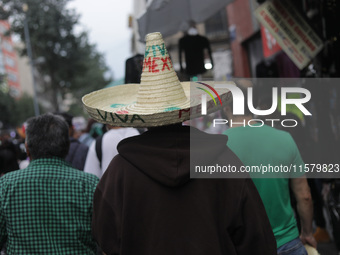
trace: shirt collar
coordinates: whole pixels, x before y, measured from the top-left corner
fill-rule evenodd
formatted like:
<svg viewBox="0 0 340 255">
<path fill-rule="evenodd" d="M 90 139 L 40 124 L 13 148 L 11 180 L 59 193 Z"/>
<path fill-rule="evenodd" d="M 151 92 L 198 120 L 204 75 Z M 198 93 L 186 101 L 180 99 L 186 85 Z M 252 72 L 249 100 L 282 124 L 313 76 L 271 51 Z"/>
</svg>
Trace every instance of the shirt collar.
<svg viewBox="0 0 340 255">
<path fill-rule="evenodd" d="M 31 161 L 29 166 L 44 165 L 48 164 L 49 165 L 66 165 L 72 166 L 62 158 L 56 157 L 52 157 L 50 158 L 43 158 L 35 159 Z"/>
</svg>

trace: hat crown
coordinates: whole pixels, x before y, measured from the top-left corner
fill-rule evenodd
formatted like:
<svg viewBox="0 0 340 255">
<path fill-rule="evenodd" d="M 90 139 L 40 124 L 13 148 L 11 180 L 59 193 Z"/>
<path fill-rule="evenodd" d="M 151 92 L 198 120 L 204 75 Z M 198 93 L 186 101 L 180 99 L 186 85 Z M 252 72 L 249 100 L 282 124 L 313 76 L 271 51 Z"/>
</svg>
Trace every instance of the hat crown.
<svg viewBox="0 0 340 255">
<path fill-rule="evenodd" d="M 188 100 L 181 85 L 173 67 L 173 65 L 161 34 L 157 32 L 146 35 L 146 46 L 143 63 L 143 71 L 141 77 L 141 81 L 137 98 L 136 106 L 143 108 L 156 108 L 154 107 L 170 108 L 173 106 L 184 103 Z"/>
</svg>

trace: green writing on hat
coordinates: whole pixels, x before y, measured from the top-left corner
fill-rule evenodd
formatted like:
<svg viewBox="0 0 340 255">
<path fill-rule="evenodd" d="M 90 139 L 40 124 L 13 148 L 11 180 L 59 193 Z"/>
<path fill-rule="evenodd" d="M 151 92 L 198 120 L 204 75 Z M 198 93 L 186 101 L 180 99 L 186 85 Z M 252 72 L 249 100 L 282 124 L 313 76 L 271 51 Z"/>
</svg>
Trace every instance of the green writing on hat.
<svg viewBox="0 0 340 255">
<path fill-rule="evenodd" d="M 180 110 L 180 108 L 176 107 L 169 107 L 165 109 L 164 108 L 164 112 L 168 112 L 173 111 Z"/>
<path fill-rule="evenodd" d="M 126 104 L 113 104 L 109 107 L 116 108 L 118 108 L 126 106 Z"/>
</svg>

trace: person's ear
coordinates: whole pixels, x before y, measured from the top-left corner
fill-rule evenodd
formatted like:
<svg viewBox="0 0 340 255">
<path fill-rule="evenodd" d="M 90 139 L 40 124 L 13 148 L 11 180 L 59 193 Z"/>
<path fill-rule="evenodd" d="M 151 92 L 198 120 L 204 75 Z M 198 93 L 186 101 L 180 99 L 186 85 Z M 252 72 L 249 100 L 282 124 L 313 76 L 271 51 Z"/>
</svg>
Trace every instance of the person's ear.
<svg viewBox="0 0 340 255">
<path fill-rule="evenodd" d="M 25 140 L 25 143 L 26 153 L 30 160 L 31 161 L 32 160 L 29 149 L 28 148 L 27 142 Z"/>
</svg>

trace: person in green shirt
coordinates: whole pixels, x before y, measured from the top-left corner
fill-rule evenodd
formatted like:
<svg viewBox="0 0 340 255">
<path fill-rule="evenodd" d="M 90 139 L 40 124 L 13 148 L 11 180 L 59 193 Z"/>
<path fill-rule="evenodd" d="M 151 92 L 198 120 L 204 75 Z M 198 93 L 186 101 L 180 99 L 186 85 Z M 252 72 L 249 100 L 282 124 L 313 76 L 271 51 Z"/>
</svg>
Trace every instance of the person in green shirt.
<svg viewBox="0 0 340 255">
<path fill-rule="evenodd" d="M 316 248 L 316 242 L 313 236 L 312 224 L 313 212 L 312 202 L 308 184 L 305 175 L 299 171 L 288 173 L 280 170 L 275 176 L 266 176 L 272 178 L 266 178 L 260 173 L 249 173 L 262 199 L 277 242 L 278 254 L 307 254 L 302 244 L 309 244 Z M 255 124 L 251 120 L 251 126 L 247 125 L 248 121 L 254 118 L 251 113 L 245 106 L 245 115 L 233 115 L 233 111 L 232 102 L 224 107 L 223 111 L 230 123 L 232 119 L 233 125 L 223 133 L 228 136 L 227 146 L 238 156 L 245 166 L 259 166 L 263 165 L 275 167 L 295 165 L 298 168 L 305 165 L 297 147 L 291 135 L 287 132 L 279 130 L 261 123 Z M 290 202 L 289 185 L 291 185 L 292 190 L 297 202 L 297 207 L 301 222 L 301 232 L 300 237 L 293 209 Z M 246 88 L 252 85 L 245 81 L 240 81 L 238 85 L 246 95 Z"/>
<path fill-rule="evenodd" d="M 99 180 L 96 176 L 82 172 L 71 167 L 64 159 L 68 152 L 69 146 L 68 124 L 59 116 L 47 114 L 30 119 L 27 123 L 26 136 L 26 143 L 27 153 L 32 161 L 27 168 L 9 173 L 0 178 L 0 250 L 7 241 L 7 254 L 33 254 L 96 254 L 96 245 L 91 235 L 91 223 L 93 194 Z"/>
</svg>

